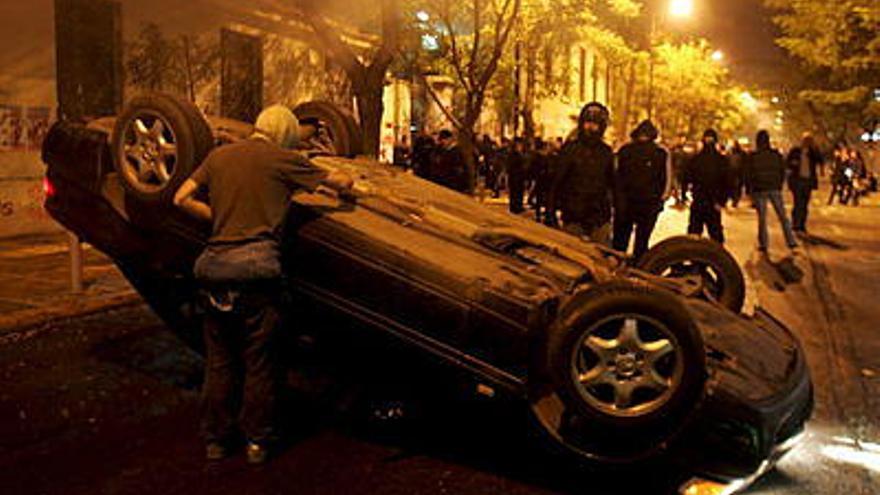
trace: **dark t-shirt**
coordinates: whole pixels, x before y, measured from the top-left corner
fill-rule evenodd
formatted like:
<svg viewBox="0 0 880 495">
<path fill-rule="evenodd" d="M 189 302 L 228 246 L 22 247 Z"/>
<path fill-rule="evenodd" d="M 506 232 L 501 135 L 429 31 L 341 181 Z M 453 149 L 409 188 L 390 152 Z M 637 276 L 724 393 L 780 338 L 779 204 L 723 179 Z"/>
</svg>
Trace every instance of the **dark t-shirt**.
<svg viewBox="0 0 880 495">
<path fill-rule="evenodd" d="M 213 150 L 190 178 L 208 189 L 213 217 L 213 232 L 209 242 L 222 243 L 271 238 L 280 224 L 287 210 L 291 193 L 298 188 L 314 190 L 326 176 L 326 172 L 314 166 L 303 156 L 296 152 L 284 150 L 273 144 L 257 139 L 249 139 Z"/>
</svg>

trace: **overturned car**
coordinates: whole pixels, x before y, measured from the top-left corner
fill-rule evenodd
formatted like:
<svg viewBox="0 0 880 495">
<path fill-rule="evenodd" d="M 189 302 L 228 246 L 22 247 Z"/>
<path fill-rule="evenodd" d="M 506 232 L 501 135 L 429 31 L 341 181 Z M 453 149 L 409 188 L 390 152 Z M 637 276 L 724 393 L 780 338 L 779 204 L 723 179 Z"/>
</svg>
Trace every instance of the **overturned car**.
<svg viewBox="0 0 880 495">
<path fill-rule="evenodd" d="M 354 198 L 317 193 L 294 195 L 284 244 L 291 309 L 313 324 L 304 326 L 320 338 L 325 329 L 382 336 L 464 372 L 477 384 L 523 399 L 538 429 L 555 445 L 578 458 L 619 465 L 672 456 L 695 467 L 702 475 L 723 480 L 746 478 L 767 468 L 792 445 L 812 411 L 812 386 L 802 350 L 793 334 L 764 310 L 743 316 L 744 280 L 737 263 L 721 246 L 688 236 L 665 240 L 639 260 L 528 220 L 489 209 L 470 198 L 353 153 L 361 147 L 356 123 L 345 111 L 323 103 L 308 103 L 293 109 L 299 118 L 320 122 L 321 151 L 307 150 L 318 167 L 346 172 L 356 179 Z M 212 148 L 250 135 L 250 124 L 205 116 L 189 103 L 158 93 L 133 98 L 119 116 L 80 124 L 60 122 L 51 129 L 42 152 L 53 191 L 45 205 L 53 217 L 112 258 L 142 296 L 183 340 L 198 349 L 200 323 L 192 265 L 210 232 L 171 206 L 172 195 Z"/>
</svg>

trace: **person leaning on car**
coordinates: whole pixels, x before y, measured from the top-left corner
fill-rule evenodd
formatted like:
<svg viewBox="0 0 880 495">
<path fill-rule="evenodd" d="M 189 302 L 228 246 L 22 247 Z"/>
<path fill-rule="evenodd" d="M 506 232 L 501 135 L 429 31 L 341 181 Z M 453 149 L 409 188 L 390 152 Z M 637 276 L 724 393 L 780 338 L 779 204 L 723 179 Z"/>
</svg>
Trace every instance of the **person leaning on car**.
<svg viewBox="0 0 880 495">
<path fill-rule="evenodd" d="M 235 447 L 239 427 L 247 440 L 247 461 L 254 464 L 265 462 L 273 437 L 273 419 L 276 393 L 272 341 L 280 320 L 279 301 L 282 277 L 278 230 L 287 211 L 291 193 L 299 189 L 313 190 L 323 185 L 342 192 L 351 188 L 353 180 L 341 173 L 328 174 L 312 165 L 304 156 L 292 150 L 300 141 L 301 130 L 296 118 L 288 108 L 277 105 L 265 109 L 258 117 L 253 135 L 248 139 L 214 149 L 174 196 L 174 204 L 193 216 L 213 223 L 212 233 L 206 248 L 195 263 L 195 276 L 202 286 L 207 305 L 203 328 L 206 348 L 206 366 L 202 397 L 202 431 L 207 444 L 206 455 L 209 460 L 222 459 Z M 203 187 L 210 194 L 210 204 L 198 199 L 197 194 Z M 239 412 L 234 406 L 239 396 L 241 404 Z"/>
</svg>

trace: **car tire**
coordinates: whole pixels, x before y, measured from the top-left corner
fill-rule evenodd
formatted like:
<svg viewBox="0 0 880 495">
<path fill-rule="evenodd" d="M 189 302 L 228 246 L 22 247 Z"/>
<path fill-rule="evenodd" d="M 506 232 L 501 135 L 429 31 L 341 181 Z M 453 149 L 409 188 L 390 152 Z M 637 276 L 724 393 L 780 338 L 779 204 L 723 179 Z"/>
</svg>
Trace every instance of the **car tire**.
<svg viewBox="0 0 880 495">
<path fill-rule="evenodd" d="M 671 293 L 624 281 L 617 281 L 598 285 L 577 295 L 565 306 L 547 334 L 537 388 L 530 399 L 533 415 L 556 442 L 584 458 L 613 463 L 629 463 L 656 458 L 684 427 L 701 401 L 707 375 L 703 340 L 690 313 Z"/>
<path fill-rule="evenodd" d="M 149 93 L 135 97 L 126 105 L 116 121 L 111 139 L 114 166 L 127 193 L 140 202 L 155 204 L 170 204 L 177 189 L 203 160 L 214 146 L 214 139 L 209 125 L 199 110 L 191 102 L 163 93 Z"/>
<path fill-rule="evenodd" d="M 330 133 L 337 156 L 353 157 L 363 153 L 363 140 L 361 130 L 354 116 L 345 109 L 331 103 L 322 101 L 312 101 L 297 105 L 293 110 L 294 114 L 301 120 L 308 118 L 316 118 L 324 124 Z"/>
<path fill-rule="evenodd" d="M 722 245 L 711 240 L 694 236 L 680 236 L 667 239 L 656 245 L 643 255 L 636 263 L 637 268 L 655 275 L 673 278 L 690 275 L 699 275 L 702 279 L 705 297 L 716 301 L 736 313 L 741 312 L 745 299 L 745 280 L 743 272 L 736 260 Z"/>
</svg>

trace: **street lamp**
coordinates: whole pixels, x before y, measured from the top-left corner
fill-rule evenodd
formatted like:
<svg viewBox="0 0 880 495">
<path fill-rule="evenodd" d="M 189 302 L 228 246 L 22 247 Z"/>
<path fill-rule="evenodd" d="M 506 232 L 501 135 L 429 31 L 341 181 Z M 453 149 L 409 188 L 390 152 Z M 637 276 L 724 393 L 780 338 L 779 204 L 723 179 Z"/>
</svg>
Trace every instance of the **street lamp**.
<svg viewBox="0 0 880 495">
<path fill-rule="evenodd" d="M 422 10 L 418 11 L 415 15 L 417 19 L 421 22 L 427 22 L 430 20 L 430 16 L 426 11 Z"/>
<path fill-rule="evenodd" d="M 654 103 L 654 81 L 655 63 L 654 48 L 656 44 L 658 21 L 658 13 L 655 9 L 651 16 L 651 20 L 649 45 L 649 77 L 648 100 L 648 118 L 653 119 Z M 694 4 L 693 0 L 670 0 L 668 6 L 668 16 L 679 19 L 689 18 L 693 15 L 694 9 Z"/>
<path fill-rule="evenodd" d="M 672 17 L 683 18 L 689 17 L 693 14 L 694 8 L 694 2 L 691 0 L 671 0 L 669 6 L 669 13 Z"/>
</svg>

